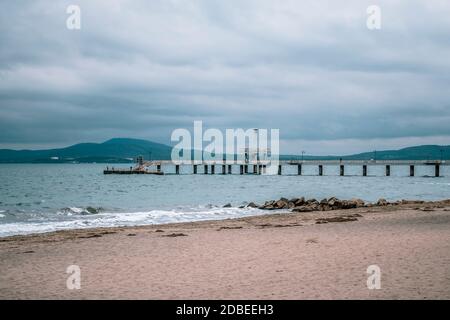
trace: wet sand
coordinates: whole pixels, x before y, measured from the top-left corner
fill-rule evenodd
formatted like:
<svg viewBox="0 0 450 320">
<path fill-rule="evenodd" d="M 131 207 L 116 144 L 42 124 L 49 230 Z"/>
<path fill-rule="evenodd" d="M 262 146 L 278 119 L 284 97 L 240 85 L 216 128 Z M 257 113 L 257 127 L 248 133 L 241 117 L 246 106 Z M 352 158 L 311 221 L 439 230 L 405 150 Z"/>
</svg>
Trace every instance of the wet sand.
<svg viewBox="0 0 450 320">
<path fill-rule="evenodd" d="M 128 228 L 116 228 L 64 231 L 46 234 L 0 238 L 0 299 L 252 299 L 450 299 L 450 200 L 441 202 L 306 213 L 285 213 L 221 221 L 214 221 Z M 66 268 L 70 265 L 79 265 L 81 272 L 81 290 L 69 290 L 66 286 L 67 275 Z M 366 283 L 368 276 L 366 270 L 369 265 L 378 265 L 381 269 L 381 290 L 369 290 Z"/>
</svg>

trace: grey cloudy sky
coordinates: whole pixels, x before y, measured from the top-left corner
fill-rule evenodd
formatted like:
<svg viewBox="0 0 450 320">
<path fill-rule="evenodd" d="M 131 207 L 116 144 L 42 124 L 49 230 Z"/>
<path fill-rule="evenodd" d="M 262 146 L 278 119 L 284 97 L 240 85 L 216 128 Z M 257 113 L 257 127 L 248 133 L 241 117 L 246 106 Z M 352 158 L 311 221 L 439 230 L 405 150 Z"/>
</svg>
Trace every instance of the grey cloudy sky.
<svg viewBox="0 0 450 320">
<path fill-rule="evenodd" d="M 418 144 L 450 144 L 450 0 L 333 1 L 317 0 L 164 0 L 141 1 L 137 0 L 56 0 L 24 0 L 0 2 L 0 148 L 37 148 L 59 146 L 88 141 L 98 142 L 114 137 L 134 137 L 169 143 L 172 130 L 176 128 L 192 128 L 193 120 L 203 120 L 205 127 L 230 128 L 280 128 L 282 153 L 298 153 L 302 150 L 316 154 L 350 153 L 375 149 L 394 148 Z M 374 31 L 366 28 L 366 8 L 373 3 L 379 5 L 382 13 L 382 29 Z M 81 30 L 68 30 L 66 9 L 72 3 L 81 7 Z"/>
</svg>

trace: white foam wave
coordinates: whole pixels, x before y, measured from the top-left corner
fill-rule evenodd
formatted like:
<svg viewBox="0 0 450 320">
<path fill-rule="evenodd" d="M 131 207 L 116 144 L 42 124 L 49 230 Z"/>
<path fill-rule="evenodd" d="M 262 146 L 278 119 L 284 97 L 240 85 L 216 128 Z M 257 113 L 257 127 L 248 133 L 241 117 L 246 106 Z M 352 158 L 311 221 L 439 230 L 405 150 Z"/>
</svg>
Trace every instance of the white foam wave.
<svg viewBox="0 0 450 320">
<path fill-rule="evenodd" d="M 0 237 L 15 235 L 50 232 L 59 230 L 78 229 L 105 227 L 134 226 L 195 221 L 216 220 L 266 214 L 267 212 L 262 210 L 251 208 L 213 208 L 209 209 L 200 209 L 196 211 L 188 212 L 179 210 L 154 210 L 146 212 L 101 213 L 90 216 L 79 216 L 75 219 L 60 221 L 34 222 L 19 222 L 0 224 Z"/>
</svg>

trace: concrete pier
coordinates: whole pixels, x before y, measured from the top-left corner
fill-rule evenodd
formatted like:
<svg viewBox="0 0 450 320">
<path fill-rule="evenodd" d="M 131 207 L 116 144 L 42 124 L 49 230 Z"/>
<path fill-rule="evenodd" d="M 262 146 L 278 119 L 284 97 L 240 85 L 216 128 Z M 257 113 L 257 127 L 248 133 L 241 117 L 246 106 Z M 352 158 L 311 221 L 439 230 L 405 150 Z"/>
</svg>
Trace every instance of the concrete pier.
<svg viewBox="0 0 450 320">
<path fill-rule="evenodd" d="M 236 160 L 232 162 L 218 161 L 185 161 L 175 162 L 165 160 L 146 161 L 142 160 L 132 167 L 117 169 L 108 167 L 104 170 L 104 174 L 164 174 L 163 170 L 168 170 L 172 174 L 180 175 L 190 171 L 182 168 L 184 166 L 192 166 L 191 174 L 198 174 L 198 167 L 203 166 L 203 174 L 213 174 L 220 173 L 224 175 L 229 174 L 237 173 L 242 175 L 246 174 L 261 175 L 267 173 L 267 165 L 276 165 L 275 175 L 294 175 L 303 176 L 306 172 L 310 172 L 309 167 L 318 166 L 318 176 L 323 176 L 327 174 L 324 170 L 324 166 L 331 167 L 338 167 L 339 172 L 338 176 L 345 176 L 346 166 L 350 165 L 348 174 L 355 175 L 355 170 L 351 168 L 358 165 L 363 170 L 358 172 L 363 176 L 368 176 L 369 167 L 384 166 L 386 176 L 391 176 L 391 166 L 409 168 L 409 172 L 403 175 L 414 177 L 427 174 L 422 173 L 423 167 L 428 167 L 427 176 L 438 177 L 442 176 L 446 170 L 441 170 L 442 166 L 449 166 L 450 162 L 435 160 L 380 160 L 376 161 L 372 160 L 322 160 L 318 161 L 314 160 L 296 161 L 281 160 L 275 164 L 267 160 L 262 160 L 244 161 Z M 216 166 L 218 166 L 218 172 L 215 172 Z M 416 167 L 419 168 L 416 172 Z"/>
</svg>

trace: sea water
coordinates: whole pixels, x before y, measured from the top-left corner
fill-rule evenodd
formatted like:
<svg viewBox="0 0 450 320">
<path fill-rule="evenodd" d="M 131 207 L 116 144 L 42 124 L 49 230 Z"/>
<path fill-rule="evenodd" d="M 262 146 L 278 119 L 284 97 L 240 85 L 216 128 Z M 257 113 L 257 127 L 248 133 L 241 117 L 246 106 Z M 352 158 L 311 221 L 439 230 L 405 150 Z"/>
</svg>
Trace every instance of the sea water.
<svg viewBox="0 0 450 320">
<path fill-rule="evenodd" d="M 317 166 L 303 166 L 303 176 L 297 176 L 297 166 L 284 166 L 282 176 L 248 175 L 220 175 L 221 167 L 217 166 L 215 175 L 189 174 L 156 176 L 152 175 L 103 175 L 104 164 L 0 164 L 0 236 L 45 232 L 66 229 L 98 227 L 142 225 L 230 218 L 266 214 L 263 210 L 239 207 L 250 202 L 261 203 L 271 199 L 299 197 L 322 199 L 334 196 L 343 199 L 358 198 L 372 202 L 380 198 L 391 200 L 409 199 L 436 200 L 450 198 L 450 166 L 441 166 L 441 177 L 434 179 L 434 166 L 416 166 L 416 177 L 409 177 L 409 166 L 391 166 L 391 177 L 384 177 L 384 166 L 368 166 L 368 177 L 362 177 L 362 166 L 346 166 L 345 177 L 339 176 L 339 166 L 324 166 L 324 176 L 317 176 Z M 167 168 L 166 173 L 174 172 L 174 168 Z M 230 208 L 222 207 L 228 203 L 232 204 Z"/>
</svg>

